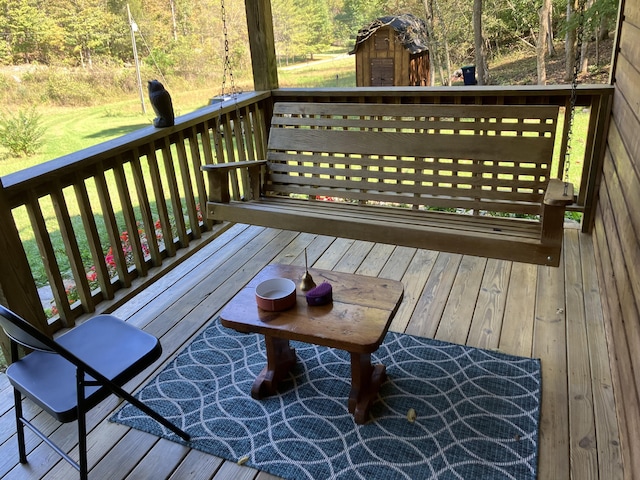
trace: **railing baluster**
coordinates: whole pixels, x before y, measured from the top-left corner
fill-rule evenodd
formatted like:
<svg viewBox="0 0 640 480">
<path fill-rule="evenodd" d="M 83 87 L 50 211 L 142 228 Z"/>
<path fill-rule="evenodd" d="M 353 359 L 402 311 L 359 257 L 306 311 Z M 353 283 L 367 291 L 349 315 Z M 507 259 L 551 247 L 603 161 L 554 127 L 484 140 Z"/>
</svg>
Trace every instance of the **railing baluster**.
<svg viewBox="0 0 640 480">
<path fill-rule="evenodd" d="M 50 335 L 51 331 L 43 308 L 39 301 L 37 288 L 30 273 L 30 266 L 20 238 L 18 230 L 14 227 L 15 220 L 5 192 L 4 184 L 0 178 L 0 224 L 4 227 L 0 228 L 0 252 L 4 253 L 0 258 L 0 270 L 2 274 L 0 278 L 0 296 L 4 305 L 15 311 L 46 335 Z M 11 346 L 8 338 L 2 330 L 0 334 L 0 345 L 6 359 L 10 357 Z"/>
<path fill-rule="evenodd" d="M 105 258 L 95 219 L 95 215 L 92 208 L 84 179 L 80 175 L 74 184 L 74 188 L 80 211 L 81 217 L 86 234 L 89 248 L 94 264 L 93 266 L 100 289 L 102 293 L 102 299 L 105 300 L 114 298 L 114 290 L 105 261 Z"/>
<path fill-rule="evenodd" d="M 61 274 L 56 256 L 38 198 L 32 191 L 28 196 L 28 200 L 25 205 L 40 253 L 47 276 L 60 318 L 66 327 L 74 325 L 74 318 L 71 314 L 71 308 L 66 295 L 66 291 L 63 279 Z"/>
<path fill-rule="evenodd" d="M 224 152 L 225 150 L 223 145 L 224 141 L 223 136 L 221 131 L 222 125 L 220 118 L 216 116 L 212 119 L 206 122 L 208 128 L 206 129 L 212 131 L 212 139 L 214 143 L 214 147 L 216 155 L 216 159 L 215 163 L 223 163 L 226 161 Z"/>
<path fill-rule="evenodd" d="M 254 127 L 253 120 L 255 120 L 252 114 L 249 106 L 243 107 L 243 117 L 244 121 L 243 128 L 243 133 L 246 144 L 247 150 L 247 160 L 257 160 L 256 155 L 254 137 Z"/>
<path fill-rule="evenodd" d="M 131 251 L 124 253 L 129 253 L 133 258 L 134 264 L 140 276 L 146 276 L 148 269 L 144 256 L 139 231 L 139 227 L 135 217 L 135 214 L 131 200 L 131 196 L 129 191 L 122 158 L 120 158 L 113 170 L 123 215 L 127 231 L 126 240 Z"/>
<path fill-rule="evenodd" d="M 111 248 L 112 260 L 118 276 L 119 281 L 122 287 L 127 288 L 131 286 L 131 280 L 121 242 L 120 233 L 115 214 L 105 175 L 105 171 L 101 161 L 98 166 L 98 170 L 95 176 L 97 190 L 100 199 L 103 216 Z"/>
<path fill-rule="evenodd" d="M 185 142 L 186 141 L 184 133 L 180 132 L 178 135 L 178 139 L 176 146 L 178 157 L 178 161 L 180 169 L 180 177 L 182 181 L 183 196 L 189 220 L 189 225 L 192 237 L 197 239 L 201 237 L 201 232 L 198 220 L 197 209 L 194 194 L 192 178 L 186 151 Z"/>
<path fill-rule="evenodd" d="M 197 204 L 198 212 L 196 225 L 199 233 L 201 228 L 200 224 L 204 225 L 204 230 L 210 230 L 210 225 L 204 221 L 205 217 L 206 201 L 207 197 L 204 177 L 200 172 L 200 167 L 202 163 L 201 147 L 204 149 L 204 141 L 200 140 L 196 127 L 195 126 L 190 129 L 189 141 L 191 156 L 191 167 L 196 186 L 197 196 Z"/>
<path fill-rule="evenodd" d="M 167 256 L 172 257 L 176 255 L 176 247 L 173 238 L 169 210 L 167 205 L 163 186 L 156 153 L 155 146 L 151 145 L 147 154 L 147 160 L 155 198 L 162 234 L 164 241 L 164 246 Z"/>
<path fill-rule="evenodd" d="M 51 197 L 63 242 L 65 246 L 65 252 L 67 256 L 75 282 L 77 294 L 85 312 L 94 312 L 95 308 L 85 270 L 81 254 L 71 220 L 71 217 L 63 191 L 60 187 L 51 192 Z"/>
<path fill-rule="evenodd" d="M 165 137 L 162 149 L 162 153 L 165 169 L 165 174 L 167 178 L 169 194 L 170 195 L 174 221 L 176 226 L 179 244 L 181 248 L 185 248 L 189 245 L 189 241 L 181 205 L 180 194 L 177 181 L 169 137 Z"/>
<path fill-rule="evenodd" d="M 152 265 L 159 266 L 162 264 L 162 257 L 160 251 L 156 234 L 156 230 L 152 212 L 140 160 L 140 155 L 138 149 L 134 148 L 132 153 L 131 166 L 135 186 L 146 239 L 146 244 Z"/>
</svg>

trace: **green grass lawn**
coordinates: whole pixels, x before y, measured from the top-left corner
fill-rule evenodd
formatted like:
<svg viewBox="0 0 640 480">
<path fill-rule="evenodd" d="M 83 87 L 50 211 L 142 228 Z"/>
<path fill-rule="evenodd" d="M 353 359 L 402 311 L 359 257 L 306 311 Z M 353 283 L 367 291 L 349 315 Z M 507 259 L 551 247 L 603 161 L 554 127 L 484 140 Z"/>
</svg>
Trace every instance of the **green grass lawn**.
<svg viewBox="0 0 640 480">
<path fill-rule="evenodd" d="M 105 105 L 88 107 L 39 107 L 38 112 L 42 118 L 42 124 L 46 130 L 41 148 L 37 154 L 29 157 L 16 158 L 9 156 L 8 152 L 0 146 L 0 177 L 8 174 L 109 140 L 150 125 L 155 115 L 149 102 L 145 98 L 146 114 L 142 112 L 140 99 L 136 97 Z M 182 115 L 207 105 L 210 97 L 216 93 L 208 90 L 172 93 L 175 115 Z"/>
<path fill-rule="evenodd" d="M 342 87 L 356 87 L 355 66 L 355 57 L 351 55 L 345 56 L 341 56 L 336 59 L 326 59 L 320 56 L 318 60 L 279 69 L 278 75 L 279 79 L 279 85 L 284 88 L 290 87 L 309 88 Z"/>
</svg>

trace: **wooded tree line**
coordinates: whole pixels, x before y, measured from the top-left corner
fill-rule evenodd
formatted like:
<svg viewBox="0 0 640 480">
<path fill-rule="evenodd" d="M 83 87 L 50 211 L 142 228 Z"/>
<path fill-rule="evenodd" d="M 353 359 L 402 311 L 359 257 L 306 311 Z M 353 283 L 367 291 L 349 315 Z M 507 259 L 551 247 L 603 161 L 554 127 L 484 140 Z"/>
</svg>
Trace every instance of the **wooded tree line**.
<svg viewBox="0 0 640 480">
<path fill-rule="evenodd" d="M 232 66 L 240 70 L 249 69 L 249 56 L 243 0 L 0 0 L 0 63 L 7 65 L 35 64 L 91 68 L 97 64 L 121 66 L 132 62 L 131 25 L 126 11 L 129 4 L 141 59 L 166 74 L 177 74 L 187 78 L 222 69 L 225 52 L 223 16 L 228 34 L 228 48 Z M 339 45 L 350 51 L 358 30 L 381 16 L 410 13 L 425 19 L 428 26 L 431 57 L 436 78 L 446 84 L 453 70 L 464 64 L 476 63 L 480 83 L 489 83 L 488 58 L 519 46 L 537 51 L 541 62 L 551 53 L 558 39 L 567 43 L 567 66 L 573 61 L 578 7 L 584 5 L 584 45 L 596 41 L 612 29 L 617 5 L 617 0 L 419 0 L 272 0 L 276 47 L 280 62 L 285 63 L 293 58 L 310 57 L 332 45 Z M 539 67 L 539 79 L 544 82 L 544 61 Z M 582 69 L 589 68 L 586 55 L 581 62 Z"/>
</svg>

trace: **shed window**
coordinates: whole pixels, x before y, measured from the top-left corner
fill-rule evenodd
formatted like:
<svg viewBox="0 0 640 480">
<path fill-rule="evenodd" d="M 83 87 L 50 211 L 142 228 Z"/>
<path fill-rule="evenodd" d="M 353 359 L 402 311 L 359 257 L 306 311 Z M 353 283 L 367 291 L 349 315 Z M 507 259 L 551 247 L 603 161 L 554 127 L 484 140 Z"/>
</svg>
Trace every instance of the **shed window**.
<svg viewBox="0 0 640 480">
<path fill-rule="evenodd" d="M 376 32 L 374 36 L 375 48 L 376 51 L 387 50 L 389 49 L 390 43 L 389 35 L 390 31 L 386 28 L 385 30 Z"/>
</svg>

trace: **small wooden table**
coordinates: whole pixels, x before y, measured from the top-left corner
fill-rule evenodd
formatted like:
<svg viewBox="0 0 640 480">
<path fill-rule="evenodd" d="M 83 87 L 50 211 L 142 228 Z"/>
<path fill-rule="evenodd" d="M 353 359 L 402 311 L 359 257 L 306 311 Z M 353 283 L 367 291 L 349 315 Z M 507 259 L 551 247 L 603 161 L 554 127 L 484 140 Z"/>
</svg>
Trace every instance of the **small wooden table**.
<svg viewBox="0 0 640 480">
<path fill-rule="evenodd" d="M 312 269 L 308 270 L 317 284 L 327 281 L 333 286 L 333 303 L 322 306 L 308 307 L 304 293 L 297 287 L 297 304 L 287 311 L 271 312 L 258 309 L 255 298 L 255 288 L 261 281 L 279 277 L 292 279 L 298 285 L 305 269 L 297 266 L 273 264 L 266 267 L 226 305 L 220 316 L 223 326 L 245 333 L 260 333 L 264 335 L 267 355 L 267 364 L 254 382 L 251 393 L 253 398 L 259 399 L 276 393 L 278 382 L 285 378 L 296 362 L 295 350 L 288 343 L 293 340 L 345 350 L 350 353 L 352 382 L 348 403 L 349 411 L 354 414 L 355 422 L 361 424 L 367 421 L 370 406 L 386 376 L 385 366 L 371 364 L 371 353 L 378 349 L 403 298 L 403 284 L 397 281 L 359 275 Z"/>
</svg>

